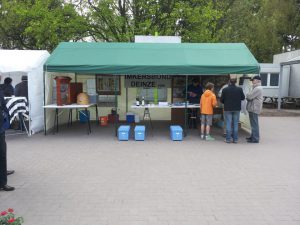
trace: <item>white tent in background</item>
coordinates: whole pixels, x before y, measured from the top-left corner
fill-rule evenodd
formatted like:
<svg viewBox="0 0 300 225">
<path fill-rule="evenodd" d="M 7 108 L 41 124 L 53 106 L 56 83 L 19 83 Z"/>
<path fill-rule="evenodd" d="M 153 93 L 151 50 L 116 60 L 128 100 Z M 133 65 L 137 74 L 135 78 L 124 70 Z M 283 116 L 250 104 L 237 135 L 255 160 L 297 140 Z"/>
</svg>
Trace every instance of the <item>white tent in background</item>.
<svg viewBox="0 0 300 225">
<path fill-rule="evenodd" d="M 29 112 L 29 135 L 36 133 L 43 130 L 44 117 L 43 104 L 43 65 L 49 56 L 50 55 L 47 51 L 43 50 L 4 50 L 0 49 L 0 70 L 1 82 L 2 84 L 5 77 L 11 77 L 13 80 L 13 86 L 21 81 L 21 75 L 28 75 L 28 90 Z"/>
</svg>

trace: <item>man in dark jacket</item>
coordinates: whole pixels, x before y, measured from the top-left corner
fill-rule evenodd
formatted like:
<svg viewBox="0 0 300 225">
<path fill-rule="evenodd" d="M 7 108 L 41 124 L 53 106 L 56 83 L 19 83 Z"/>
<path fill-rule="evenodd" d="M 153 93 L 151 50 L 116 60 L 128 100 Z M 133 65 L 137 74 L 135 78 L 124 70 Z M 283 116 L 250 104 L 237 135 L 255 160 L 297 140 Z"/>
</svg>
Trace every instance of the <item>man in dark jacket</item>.
<svg viewBox="0 0 300 225">
<path fill-rule="evenodd" d="M 14 95 L 14 89 L 12 85 L 12 79 L 10 77 L 6 77 L 4 80 L 4 83 L 0 85 L 0 89 L 1 89 L 4 95 L 4 97 L 12 97 L 10 96 Z"/>
<path fill-rule="evenodd" d="M 225 141 L 226 143 L 230 143 L 232 142 L 231 138 L 233 137 L 233 143 L 237 143 L 238 141 L 238 124 L 240 116 L 241 106 L 241 101 L 245 99 L 245 96 L 243 92 L 242 88 L 236 86 L 236 78 L 231 78 L 228 87 L 224 88 L 221 95 L 221 101 L 224 105 L 224 112 L 226 123 L 226 137 Z M 232 126 L 233 128 L 233 133 L 232 130 Z"/>
<path fill-rule="evenodd" d="M 0 110 L 1 108 L 0 117 L 0 192 L 1 190 L 6 191 L 13 191 L 14 189 L 14 187 L 8 186 L 7 183 L 7 159 L 6 148 L 5 133 L 5 129 L 3 128 L 3 124 L 4 120 L 3 113 L 8 113 L 4 99 L 4 97 L 2 91 L 0 91 Z"/>
<path fill-rule="evenodd" d="M 22 76 L 21 80 L 23 80 L 20 83 L 15 86 L 15 96 L 18 97 L 26 97 L 28 102 L 29 102 L 28 95 L 28 87 L 27 76 Z M 26 130 L 25 129 L 24 124 L 24 118 L 22 113 L 19 113 L 19 126 L 22 131 Z"/>
<path fill-rule="evenodd" d="M 188 86 L 187 91 L 187 101 L 188 99 L 189 103 L 196 104 L 200 104 L 200 99 L 203 93 L 203 89 L 201 85 L 200 86 L 200 81 L 196 78 L 195 77 L 192 81 L 192 84 Z M 197 128 L 197 127 L 198 109 L 194 108 L 196 109 L 188 109 L 188 122 L 191 129 L 191 126 L 195 127 L 193 128 Z M 192 119 L 195 118 L 197 119 Z"/>
<path fill-rule="evenodd" d="M 28 102 L 28 87 L 27 76 L 22 76 L 21 80 L 23 80 L 20 83 L 15 86 L 15 96 L 18 97 L 26 97 Z"/>
</svg>

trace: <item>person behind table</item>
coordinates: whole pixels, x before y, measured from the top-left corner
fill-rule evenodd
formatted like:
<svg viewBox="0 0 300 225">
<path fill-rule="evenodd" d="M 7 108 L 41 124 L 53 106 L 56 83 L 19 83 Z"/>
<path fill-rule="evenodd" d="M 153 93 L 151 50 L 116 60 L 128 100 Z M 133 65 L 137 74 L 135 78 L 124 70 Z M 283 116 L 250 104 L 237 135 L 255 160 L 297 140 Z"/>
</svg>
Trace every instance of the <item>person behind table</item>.
<svg viewBox="0 0 300 225">
<path fill-rule="evenodd" d="M 214 84 L 212 83 L 207 83 L 205 87 L 206 89 L 204 93 L 202 95 L 200 100 L 201 120 L 201 139 L 204 139 L 209 141 L 214 140 L 215 140 L 210 134 L 210 126 L 212 125 L 213 113 L 213 108 L 217 106 L 217 103 L 216 96 L 213 92 L 214 88 Z"/>
<path fill-rule="evenodd" d="M 203 89 L 201 85 L 200 84 L 199 79 L 195 78 L 192 80 L 192 84 L 188 86 L 187 91 L 187 99 L 189 102 L 190 103 L 195 104 L 199 104 L 201 96 L 203 93 Z M 193 117 L 198 118 L 198 109 L 194 109 L 196 108 L 192 109 L 188 109 L 188 112 L 192 118 Z M 192 121 L 194 122 L 193 125 L 194 128 L 197 128 L 197 121 Z"/>
<path fill-rule="evenodd" d="M 14 95 L 14 89 L 12 85 L 12 79 L 9 77 L 7 77 L 4 79 L 4 83 L 0 85 L 0 89 L 2 90 L 4 97 L 12 97 L 10 96 Z"/>
<path fill-rule="evenodd" d="M 16 85 L 15 88 L 15 96 L 18 97 L 26 97 L 28 102 L 28 87 L 27 76 L 23 76 L 22 75 L 21 82 Z"/>
<path fill-rule="evenodd" d="M 261 77 L 259 76 L 255 76 L 251 79 L 253 87 L 253 88 L 250 93 L 249 92 L 246 96 L 247 101 L 247 105 L 246 107 L 249 114 L 250 123 L 251 127 L 251 133 L 250 137 L 246 138 L 248 143 L 259 143 L 260 139 L 259 130 L 259 125 L 258 116 L 261 112 L 263 103 L 263 90 L 261 84 Z"/>
<path fill-rule="evenodd" d="M 226 137 L 225 142 L 228 143 L 232 143 L 230 142 L 237 143 L 238 141 L 238 124 L 240 116 L 241 106 L 241 101 L 245 99 L 245 96 L 243 92 L 242 88 L 236 86 L 237 79 L 235 78 L 230 78 L 230 82 L 228 86 L 229 87 L 224 88 L 222 92 L 220 101 L 224 104 L 224 111 L 226 123 Z M 233 126 L 233 130 L 232 132 L 232 128 Z"/>
<path fill-rule="evenodd" d="M 8 186 L 7 183 L 7 177 L 8 173 L 7 168 L 7 147 L 5 137 L 5 130 L 3 127 L 4 119 L 3 115 L 3 111 L 7 114 L 8 114 L 8 110 L 6 107 L 6 106 L 3 93 L 0 90 L 0 110 L 1 108 L 0 117 L 0 191 L 13 191 L 14 189 L 14 187 Z"/>
<path fill-rule="evenodd" d="M 198 79 L 194 78 L 192 81 L 192 84 L 188 86 L 187 91 L 187 98 L 189 102 L 189 103 L 198 104 L 200 100 L 201 96 L 203 93 L 203 89 Z"/>
<path fill-rule="evenodd" d="M 15 96 L 18 97 L 26 97 L 26 98 L 28 102 L 28 87 L 27 76 L 22 76 L 21 78 L 21 82 L 16 85 L 15 88 Z M 25 129 L 24 124 L 24 120 L 23 115 L 20 111 L 19 114 L 19 129 L 21 129 L 23 131 Z"/>
</svg>

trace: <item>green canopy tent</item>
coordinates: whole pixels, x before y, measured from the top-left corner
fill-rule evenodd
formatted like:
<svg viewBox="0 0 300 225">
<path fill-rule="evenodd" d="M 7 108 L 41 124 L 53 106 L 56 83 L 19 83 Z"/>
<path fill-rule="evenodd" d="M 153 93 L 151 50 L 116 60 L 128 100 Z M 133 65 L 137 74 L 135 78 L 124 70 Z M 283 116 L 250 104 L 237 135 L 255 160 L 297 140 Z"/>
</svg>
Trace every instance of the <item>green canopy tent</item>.
<svg viewBox="0 0 300 225">
<path fill-rule="evenodd" d="M 112 74 L 117 76 L 122 75 L 187 75 L 199 75 L 203 74 L 208 75 L 233 74 L 255 74 L 259 73 L 259 64 L 244 43 L 159 43 L 80 43 L 69 42 L 67 43 L 60 43 L 48 59 L 44 66 L 44 72 L 69 72 L 77 74 Z"/>
</svg>

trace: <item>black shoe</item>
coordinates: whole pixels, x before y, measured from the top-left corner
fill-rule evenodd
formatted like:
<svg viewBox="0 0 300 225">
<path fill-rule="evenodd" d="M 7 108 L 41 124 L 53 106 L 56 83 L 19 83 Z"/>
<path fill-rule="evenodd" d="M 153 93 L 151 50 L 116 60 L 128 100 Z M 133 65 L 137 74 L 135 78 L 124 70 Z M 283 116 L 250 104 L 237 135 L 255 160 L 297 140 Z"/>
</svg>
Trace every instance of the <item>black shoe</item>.
<svg viewBox="0 0 300 225">
<path fill-rule="evenodd" d="M 246 137 L 246 139 L 247 141 L 252 140 L 252 137 Z"/>
<path fill-rule="evenodd" d="M 15 174 L 13 173 L 16 171 L 12 170 L 7 170 L 7 175 Z"/>
<path fill-rule="evenodd" d="M 248 143 L 259 143 L 259 141 L 257 141 L 250 139 L 252 140 L 247 140 Z"/>
<path fill-rule="evenodd" d="M 14 191 L 15 189 L 16 188 L 6 185 L 2 185 L 4 186 L 0 186 L 0 190 L 7 191 Z"/>
</svg>

